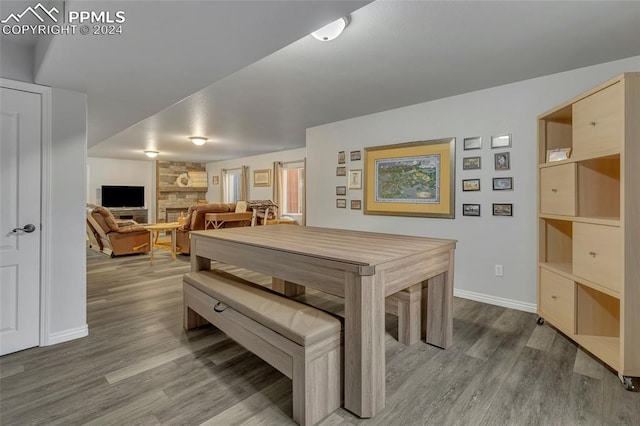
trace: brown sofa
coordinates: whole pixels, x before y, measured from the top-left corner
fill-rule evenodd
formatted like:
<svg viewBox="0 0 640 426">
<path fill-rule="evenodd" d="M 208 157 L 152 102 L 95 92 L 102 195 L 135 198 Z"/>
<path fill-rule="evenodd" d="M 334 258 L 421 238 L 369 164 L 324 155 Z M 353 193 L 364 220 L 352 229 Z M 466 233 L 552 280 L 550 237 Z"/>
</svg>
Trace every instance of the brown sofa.
<svg viewBox="0 0 640 426">
<path fill-rule="evenodd" d="M 205 213 L 221 213 L 234 212 L 236 207 L 235 203 L 230 204 L 216 203 L 211 204 L 201 204 L 193 205 L 189 208 L 185 218 L 185 222 L 181 227 L 177 229 L 177 246 L 179 246 L 181 254 L 190 254 L 190 238 L 189 231 L 204 230 L 205 218 Z M 249 220 L 244 222 L 226 222 L 221 227 L 230 227 L 247 226 L 251 224 Z"/>
<path fill-rule="evenodd" d="M 131 221 L 117 221 L 109 209 L 102 207 L 94 207 L 87 216 L 87 221 L 88 227 L 94 234 L 95 238 L 98 242 L 100 251 L 112 257 L 120 255 L 139 253 L 145 253 L 149 251 L 150 236 L 149 231 L 144 229 L 144 226 Z"/>
</svg>

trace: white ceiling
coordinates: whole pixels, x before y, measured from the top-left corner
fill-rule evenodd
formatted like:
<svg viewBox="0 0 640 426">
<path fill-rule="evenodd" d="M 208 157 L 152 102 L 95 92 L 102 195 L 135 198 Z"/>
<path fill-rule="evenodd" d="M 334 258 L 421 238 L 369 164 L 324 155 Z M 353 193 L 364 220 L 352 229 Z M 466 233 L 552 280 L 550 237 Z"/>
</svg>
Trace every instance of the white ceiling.
<svg viewBox="0 0 640 426">
<path fill-rule="evenodd" d="M 640 2 L 591 2 L 377 1 L 360 8 L 365 2 L 218 2 L 212 3 L 164 2 L 148 7 L 150 3 L 130 2 L 118 5 L 127 12 L 126 39 L 59 37 L 52 42 L 37 75 L 37 82 L 88 92 L 89 100 L 89 156 L 143 160 L 142 150 L 152 148 L 161 151 L 160 159 L 205 162 L 302 147 L 308 127 L 613 60 L 640 55 Z M 304 35 L 352 9 L 351 24 L 339 38 L 326 44 Z M 204 135 L 212 141 L 199 148 L 189 142 L 187 136 Z"/>
<path fill-rule="evenodd" d="M 304 36 L 310 32 L 354 10 L 370 1 L 208 1 L 81 1 L 69 0 L 65 2 L 41 2 L 62 10 L 125 12 L 126 20 L 122 25 L 123 35 L 85 35 L 59 36 L 39 39 L 36 46 L 35 81 L 40 84 L 88 93 L 88 145 L 92 146 L 177 102 L 228 75 L 264 57 Z M 1 10 L 4 18 L 5 11 L 18 11 L 22 6 L 36 2 L 8 2 L 3 0 Z"/>
</svg>

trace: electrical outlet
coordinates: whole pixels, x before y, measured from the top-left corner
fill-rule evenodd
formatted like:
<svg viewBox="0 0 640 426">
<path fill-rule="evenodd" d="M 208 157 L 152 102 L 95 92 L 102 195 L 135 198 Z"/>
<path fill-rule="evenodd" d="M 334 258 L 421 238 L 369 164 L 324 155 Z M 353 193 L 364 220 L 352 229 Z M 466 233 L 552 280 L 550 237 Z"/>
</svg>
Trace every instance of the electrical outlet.
<svg viewBox="0 0 640 426">
<path fill-rule="evenodd" d="M 500 265 L 496 264 L 495 267 L 495 275 L 499 277 L 502 277 L 504 272 L 503 269 L 503 265 Z"/>
</svg>

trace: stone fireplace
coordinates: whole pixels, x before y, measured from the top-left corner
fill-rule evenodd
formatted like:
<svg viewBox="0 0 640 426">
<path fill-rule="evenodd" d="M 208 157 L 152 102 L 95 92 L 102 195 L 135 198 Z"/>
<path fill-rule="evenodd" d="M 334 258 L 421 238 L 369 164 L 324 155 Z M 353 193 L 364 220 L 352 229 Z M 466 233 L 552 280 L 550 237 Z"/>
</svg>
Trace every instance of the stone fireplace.
<svg viewBox="0 0 640 426">
<path fill-rule="evenodd" d="M 177 222 L 179 218 L 181 213 L 182 213 L 186 216 L 188 207 L 187 209 L 183 208 L 167 207 L 165 209 L 166 214 L 165 215 L 165 220 L 167 223 L 172 222 Z"/>
<path fill-rule="evenodd" d="M 206 165 L 202 163 L 162 161 L 157 161 L 156 166 L 156 192 L 156 220 L 158 223 L 167 222 L 177 222 L 181 212 L 187 213 L 189 207 L 200 202 L 206 202 L 206 196 L 208 189 L 205 181 L 203 186 L 193 186 L 192 179 L 185 177 L 200 175 L 206 172 Z M 182 178 L 180 185 L 176 182 Z M 196 183 L 202 185 L 202 181 Z"/>
</svg>

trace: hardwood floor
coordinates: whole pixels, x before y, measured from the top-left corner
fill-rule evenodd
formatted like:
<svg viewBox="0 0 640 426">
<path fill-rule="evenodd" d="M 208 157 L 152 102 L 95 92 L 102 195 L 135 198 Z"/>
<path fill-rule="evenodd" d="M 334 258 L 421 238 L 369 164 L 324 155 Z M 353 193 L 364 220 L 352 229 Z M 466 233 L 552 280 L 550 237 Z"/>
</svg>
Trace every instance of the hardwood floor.
<svg viewBox="0 0 640 426">
<path fill-rule="evenodd" d="M 54 346 L 30 349 L 0 358 L 0 425 L 53 425 L 89 424 L 96 425 L 201 425 L 270 425 L 291 424 L 291 381 L 210 326 L 184 333 L 181 322 L 181 275 L 189 270 L 188 256 L 172 261 L 168 252 L 158 251 L 153 266 L 145 255 L 111 259 L 88 251 L 88 337 Z M 454 346 L 445 351 L 421 343 L 408 348 L 395 341 L 396 318 L 387 315 L 387 397 L 386 408 L 373 419 L 363 420 L 340 408 L 320 424 L 327 425 L 640 425 L 640 393 L 625 391 L 616 376 L 549 326 L 536 326 L 536 315 L 455 298 Z M 338 299 L 311 291 L 302 298 L 336 313 L 342 309 Z M 270 283 L 269 277 L 225 267 L 262 285 Z"/>
</svg>

